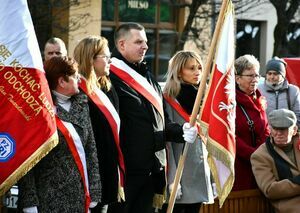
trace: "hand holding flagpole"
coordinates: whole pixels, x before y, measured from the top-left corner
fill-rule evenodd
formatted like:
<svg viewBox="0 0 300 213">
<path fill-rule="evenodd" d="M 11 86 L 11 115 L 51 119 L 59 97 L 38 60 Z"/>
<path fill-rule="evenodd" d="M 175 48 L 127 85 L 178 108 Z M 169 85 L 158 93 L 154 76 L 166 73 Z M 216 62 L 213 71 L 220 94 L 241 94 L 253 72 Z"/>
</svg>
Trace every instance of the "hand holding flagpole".
<svg viewBox="0 0 300 213">
<path fill-rule="evenodd" d="M 228 3 L 228 0 L 223 0 L 221 8 L 216 26 L 213 36 L 212 42 L 209 51 L 205 67 L 197 94 L 190 119 L 190 125 L 193 126 L 195 125 L 196 121 L 199 111 L 202 98 L 204 94 L 207 79 L 210 72 L 212 60 L 215 50 L 216 46 L 219 36 L 221 27 L 224 17 L 225 11 L 227 7 Z M 176 196 L 177 190 L 180 180 L 182 176 L 184 165 L 186 157 L 189 147 L 189 143 L 185 143 L 185 146 L 183 152 L 180 157 L 178 164 L 174 181 L 174 185 L 171 193 L 167 210 L 167 213 L 172 213 L 173 211 Z"/>
</svg>

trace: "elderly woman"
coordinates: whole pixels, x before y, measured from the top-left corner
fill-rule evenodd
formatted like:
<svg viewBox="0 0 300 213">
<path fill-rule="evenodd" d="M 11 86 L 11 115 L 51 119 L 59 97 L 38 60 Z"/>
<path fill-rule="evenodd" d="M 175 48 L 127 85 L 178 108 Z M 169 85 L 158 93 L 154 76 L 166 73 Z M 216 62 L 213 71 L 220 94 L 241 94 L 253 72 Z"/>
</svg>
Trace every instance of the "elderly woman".
<svg viewBox="0 0 300 213">
<path fill-rule="evenodd" d="M 265 141 L 269 134 L 267 118 L 265 110 L 266 106 L 265 99 L 257 89 L 258 81 L 260 76 L 259 71 L 260 65 L 257 59 L 252 55 L 244 55 L 235 60 L 236 80 L 236 100 L 237 104 L 236 111 L 236 131 L 236 149 L 235 172 L 235 182 L 232 190 L 244 190 L 257 188 L 254 176 L 251 169 L 250 158 L 251 154 Z"/>
<path fill-rule="evenodd" d="M 55 213 L 88 212 L 88 208 L 93 206 L 100 201 L 101 196 L 100 187 L 100 180 L 95 140 L 94 140 L 87 101 L 87 97 L 79 91 L 78 84 L 79 79 L 78 66 L 74 59 L 66 57 L 54 57 L 45 62 L 44 67 L 53 98 L 57 117 L 59 141 L 58 145 L 47 155 L 25 176 L 19 181 L 19 194 L 18 207 L 26 213 L 42 213 L 48 212 Z M 90 198 L 92 202 L 90 206 Z"/>
</svg>

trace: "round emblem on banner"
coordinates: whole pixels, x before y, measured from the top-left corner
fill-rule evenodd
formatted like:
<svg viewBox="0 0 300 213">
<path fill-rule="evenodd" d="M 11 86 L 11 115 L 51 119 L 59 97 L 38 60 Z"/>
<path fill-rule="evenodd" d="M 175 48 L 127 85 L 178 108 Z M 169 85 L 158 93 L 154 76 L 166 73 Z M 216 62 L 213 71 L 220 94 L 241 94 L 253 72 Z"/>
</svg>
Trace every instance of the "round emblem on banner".
<svg viewBox="0 0 300 213">
<path fill-rule="evenodd" d="M 9 160 L 15 153 L 15 141 L 11 138 L 9 134 L 4 133 L 0 133 L 0 162 L 5 162 Z"/>
</svg>

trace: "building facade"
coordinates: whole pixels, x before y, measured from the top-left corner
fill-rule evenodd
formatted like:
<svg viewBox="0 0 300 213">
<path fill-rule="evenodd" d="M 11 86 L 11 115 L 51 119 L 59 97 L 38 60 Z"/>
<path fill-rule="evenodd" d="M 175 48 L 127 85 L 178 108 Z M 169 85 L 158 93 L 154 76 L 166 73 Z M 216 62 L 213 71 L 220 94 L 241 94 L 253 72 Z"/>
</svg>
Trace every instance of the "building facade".
<svg viewBox="0 0 300 213">
<path fill-rule="evenodd" d="M 177 45 L 189 14 L 189 9 L 186 7 L 180 7 L 184 4 L 190 4 L 193 0 L 179 0 L 175 1 L 165 0 L 61 0 L 63 1 L 52 1 L 61 3 L 52 4 L 51 12 L 53 19 L 51 23 L 52 30 L 51 32 L 52 36 L 61 37 L 66 42 L 69 54 L 72 56 L 73 50 L 79 40 L 90 34 L 101 35 L 107 38 L 111 49 L 114 48 L 113 38 L 113 34 L 116 27 L 125 22 L 138 22 L 145 26 L 148 40 L 149 49 L 145 58 L 158 81 L 163 81 L 168 65 L 168 61 L 178 49 Z M 264 72 L 263 68 L 266 62 L 272 57 L 274 40 L 273 33 L 277 20 L 275 8 L 267 0 L 266 3 L 236 9 L 236 57 L 245 54 L 252 54 L 256 56 L 261 63 L 262 68 L 261 72 Z M 217 0 L 210 0 L 211 4 L 199 8 L 200 13 L 199 17 L 194 19 L 193 28 L 193 33 L 199 36 L 195 39 L 187 39 L 183 49 L 192 49 L 198 51 L 205 61 L 214 29 L 218 8 L 216 5 L 221 2 Z M 295 20 L 294 26 L 291 30 L 290 37 L 294 43 L 293 48 L 296 48 L 294 57 L 300 57 L 300 20 Z M 214 15 L 208 11 L 217 11 Z"/>
</svg>

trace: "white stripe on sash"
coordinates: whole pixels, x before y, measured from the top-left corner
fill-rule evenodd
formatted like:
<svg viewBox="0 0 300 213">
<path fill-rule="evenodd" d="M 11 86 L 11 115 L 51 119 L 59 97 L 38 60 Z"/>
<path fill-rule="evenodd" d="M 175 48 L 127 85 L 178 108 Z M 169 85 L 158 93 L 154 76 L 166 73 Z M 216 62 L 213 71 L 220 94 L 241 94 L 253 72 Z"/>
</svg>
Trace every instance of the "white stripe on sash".
<svg viewBox="0 0 300 213">
<path fill-rule="evenodd" d="M 84 172 L 84 176 L 88 193 L 89 193 L 89 187 L 88 176 L 87 169 L 86 158 L 84 148 L 82 143 L 80 137 L 72 124 L 68 122 L 62 121 L 62 122 L 69 132 L 74 142 L 74 144 L 76 148 L 76 150 L 80 158 L 81 162 L 83 166 Z"/>
<path fill-rule="evenodd" d="M 125 72 L 126 73 L 138 83 L 140 87 L 144 88 L 147 91 L 153 96 L 161 108 L 160 112 L 163 112 L 163 107 L 162 103 L 163 103 L 161 98 L 157 92 L 150 84 L 145 77 L 144 77 L 137 72 L 126 64 L 126 63 L 121 60 L 118 59 L 114 57 L 112 58 L 111 59 L 111 64 L 116 67 L 121 71 Z"/>
<path fill-rule="evenodd" d="M 95 93 L 103 103 L 104 105 L 108 110 L 112 116 L 117 125 L 118 129 L 118 134 L 120 131 L 120 118 L 115 108 L 109 99 L 105 94 L 105 93 L 98 88 L 95 88 L 94 91 Z"/>
</svg>

